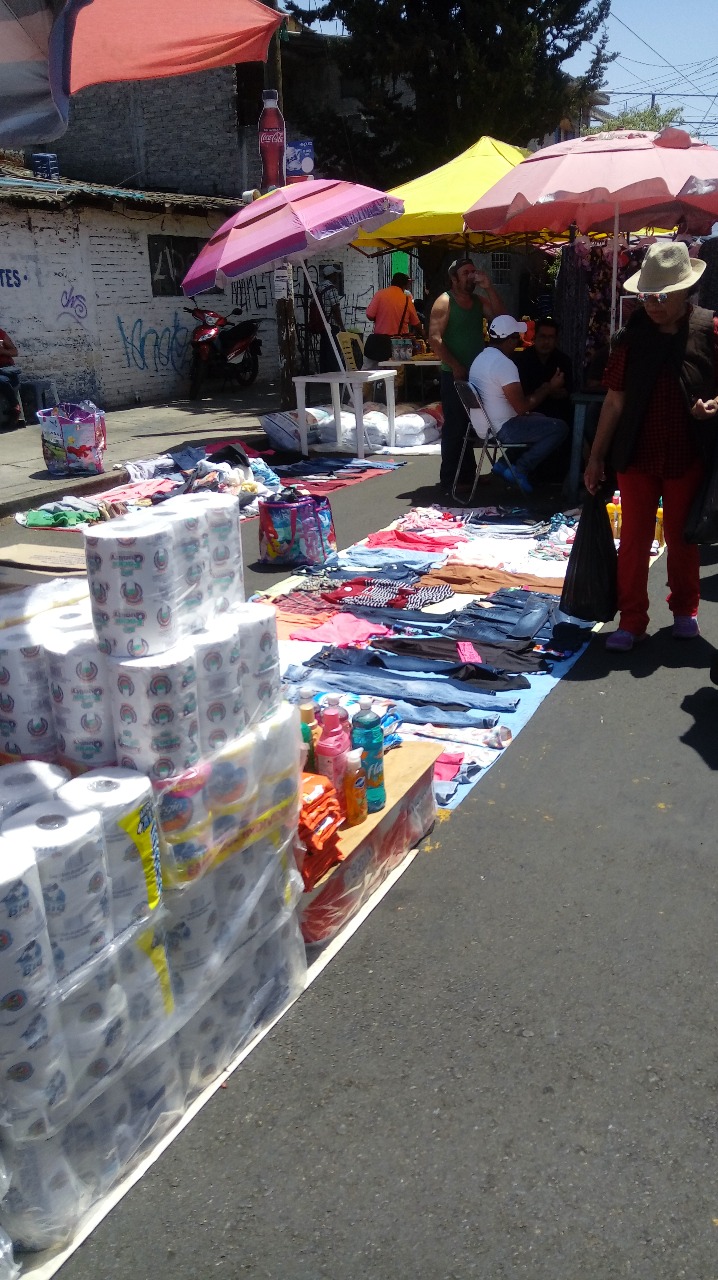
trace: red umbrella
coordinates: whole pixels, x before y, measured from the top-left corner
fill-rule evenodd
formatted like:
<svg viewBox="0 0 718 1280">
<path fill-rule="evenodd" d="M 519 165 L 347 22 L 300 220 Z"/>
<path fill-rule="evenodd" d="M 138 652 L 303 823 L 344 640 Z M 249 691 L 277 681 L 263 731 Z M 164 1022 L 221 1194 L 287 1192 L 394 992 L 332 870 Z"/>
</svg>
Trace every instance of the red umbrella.
<svg viewBox="0 0 718 1280">
<path fill-rule="evenodd" d="M 660 133 L 628 131 L 590 135 L 539 150 L 521 162 L 489 190 L 464 215 L 466 226 L 473 231 L 488 231 L 499 234 L 551 232 L 564 232 L 573 224 L 581 231 L 614 231 L 614 260 L 612 328 L 615 320 L 615 292 L 619 227 L 629 231 L 649 225 L 672 228 L 683 217 L 702 223 L 701 230 L 708 230 L 718 215 L 718 151 L 677 128 L 667 128 Z"/>
<path fill-rule="evenodd" d="M 214 0 L 204 4 L 195 0 L 31 0 L 0 0 L 0 59 L 3 85 L 0 89 L 0 146 L 19 147 L 60 137 L 67 128 L 69 94 L 93 84 L 179 75 L 241 62 L 265 60 L 270 39 L 285 17 L 256 0 Z"/>
</svg>

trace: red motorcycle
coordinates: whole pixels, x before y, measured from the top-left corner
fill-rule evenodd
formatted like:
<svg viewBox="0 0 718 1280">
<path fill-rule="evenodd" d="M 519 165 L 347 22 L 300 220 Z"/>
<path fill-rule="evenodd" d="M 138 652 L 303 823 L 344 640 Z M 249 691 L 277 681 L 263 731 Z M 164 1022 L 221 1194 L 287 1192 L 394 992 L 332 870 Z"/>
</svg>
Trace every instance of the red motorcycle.
<svg viewBox="0 0 718 1280">
<path fill-rule="evenodd" d="M 252 320 L 231 324 L 229 317 L 195 304 L 194 308 L 185 308 L 198 322 L 191 335 L 192 355 L 189 396 L 191 400 L 198 399 L 207 377 L 221 377 L 224 383 L 232 381 L 248 387 L 257 379 L 262 343 L 256 335 L 261 322 Z M 229 316 L 242 314 L 239 308 L 230 311 Z"/>
</svg>

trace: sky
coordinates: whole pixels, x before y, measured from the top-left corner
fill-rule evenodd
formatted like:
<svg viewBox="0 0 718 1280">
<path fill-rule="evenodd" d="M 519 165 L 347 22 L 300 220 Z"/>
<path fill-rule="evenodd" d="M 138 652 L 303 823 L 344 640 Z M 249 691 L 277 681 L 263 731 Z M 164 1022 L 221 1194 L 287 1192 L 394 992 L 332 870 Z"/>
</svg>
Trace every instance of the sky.
<svg viewBox="0 0 718 1280">
<path fill-rule="evenodd" d="M 716 145 L 718 138 L 718 0 L 687 0 L 681 5 L 674 0 L 613 0 L 611 17 L 608 22 L 609 48 L 620 56 L 608 69 L 606 90 L 613 90 L 609 110 L 620 111 L 626 106 L 639 107 L 650 105 L 652 89 L 657 92 L 657 101 L 662 108 L 681 107 L 690 132 Z M 588 50 L 563 65 L 571 74 L 581 74 L 591 58 Z M 704 97 L 686 97 L 691 94 L 708 94 Z M 336 26 L 327 24 L 325 30 L 336 30 Z M 319 0 L 307 0 L 310 6 Z"/>
<path fill-rule="evenodd" d="M 715 144 L 718 137 L 718 32 L 716 0 L 692 0 L 680 7 L 674 0 L 613 0 L 611 16 L 608 21 L 609 49 L 620 56 L 608 69 L 606 91 L 612 91 L 610 110 L 650 105 L 651 90 L 656 91 L 657 101 L 662 108 L 680 106 L 691 133 Z M 586 68 L 590 55 L 586 51 L 563 65 L 570 73 L 579 74 Z"/>
</svg>

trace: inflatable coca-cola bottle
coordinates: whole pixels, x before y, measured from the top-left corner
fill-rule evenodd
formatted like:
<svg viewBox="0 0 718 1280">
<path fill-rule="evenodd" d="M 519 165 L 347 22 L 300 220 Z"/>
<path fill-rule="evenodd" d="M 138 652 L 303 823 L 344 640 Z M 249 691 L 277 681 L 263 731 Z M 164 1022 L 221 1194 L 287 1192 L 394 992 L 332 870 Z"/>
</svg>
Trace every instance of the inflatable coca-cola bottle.
<svg viewBox="0 0 718 1280">
<path fill-rule="evenodd" d="M 262 163 L 262 190 L 265 191 L 285 185 L 285 146 L 286 136 L 284 119 L 278 105 L 278 90 L 265 90 L 262 95 L 264 104 L 259 123 L 259 150 Z"/>
</svg>

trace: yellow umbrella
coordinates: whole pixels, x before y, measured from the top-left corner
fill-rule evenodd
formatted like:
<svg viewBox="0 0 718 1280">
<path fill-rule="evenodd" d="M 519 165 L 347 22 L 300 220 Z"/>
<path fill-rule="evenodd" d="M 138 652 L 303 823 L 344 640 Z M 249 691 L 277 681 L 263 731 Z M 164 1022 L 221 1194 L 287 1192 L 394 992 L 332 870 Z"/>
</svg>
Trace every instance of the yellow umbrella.
<svg viewBox="0 0 718 1280">
<path fill-rule="evenodd" d="M 470 148 L 439 168 L 393 190 L 390 194 L 404 200 L 405 213 L 381 231 L 360 233 L 353 243 L 356 248 L 366 251 L 398 248 L 437 239 L 461 245 L 484 243 L 487 237 L 464 232 L 463 211 L 529 154 L 524 150 L 484 135 Z"/>
</svg>

